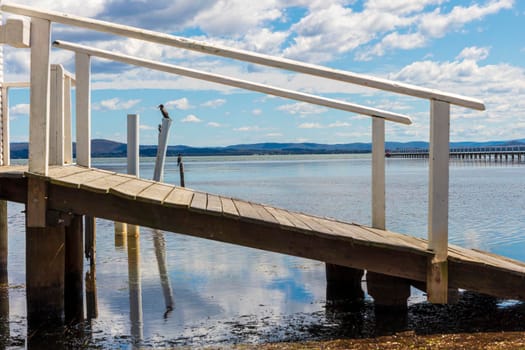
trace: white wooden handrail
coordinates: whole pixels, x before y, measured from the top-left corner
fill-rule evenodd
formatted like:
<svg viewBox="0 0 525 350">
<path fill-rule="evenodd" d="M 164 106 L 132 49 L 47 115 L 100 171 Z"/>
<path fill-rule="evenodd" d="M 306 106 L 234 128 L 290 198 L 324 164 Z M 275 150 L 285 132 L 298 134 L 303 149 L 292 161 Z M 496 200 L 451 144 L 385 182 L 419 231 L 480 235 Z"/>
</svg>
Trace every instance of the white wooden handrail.
<svg viewBox="0 0 525 350">
<path fill-rule="evenodd" d="M 318 96 L 275 87 L 220 75 L 182 67 L 139 58 L 131 56 L 62 41 L 55 41 L 53 46 L 79 53 L 143 67 L 170 73 L 213 82 L 221 84 L 264 93 L 332 108 L 380 118 L 409 125 L 411 121 L 410 117 L 403 115 L 347 102 Z"/>
<path fill-rule="evenodd" d="M 298 72 L 302 73 L 364 86 L 377 89 L 433 100 L 437 100 L 477 110 L 485 110 L 485 105 L 480 100 L 459 95 L 397 82 L 355 73 L 278 57 L 226 47 L 167 34 L 146 30 L 124 25 L 46 10 L 39 10 L 31 7 L 15 4 L 3 4 L 0 8 L 3 11 L 26 16 L 43 19 L 53 22 L 80 27 L 146 41 L 234 59 Z"/>
</svg>

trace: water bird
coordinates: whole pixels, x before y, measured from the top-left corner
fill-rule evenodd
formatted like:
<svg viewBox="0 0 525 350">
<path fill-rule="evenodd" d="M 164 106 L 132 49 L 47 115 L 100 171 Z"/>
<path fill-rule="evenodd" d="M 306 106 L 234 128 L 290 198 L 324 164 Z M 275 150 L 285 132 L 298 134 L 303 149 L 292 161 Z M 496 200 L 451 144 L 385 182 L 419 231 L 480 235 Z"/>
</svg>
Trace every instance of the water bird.
<svg viewBox="0 0 525 350">
<path fill-rule="evenodd" d="M 166 109 L 165 109 L 163 104 L 160 104 L 158 107 L 160 110 L 164 118 L 170 119 L 169 115 Z"/>
<path fill-rule="evenodd" d="M 161 133 L 162 128 L 161 124 L 158 124 L 158 132 Z"/>
</svg>

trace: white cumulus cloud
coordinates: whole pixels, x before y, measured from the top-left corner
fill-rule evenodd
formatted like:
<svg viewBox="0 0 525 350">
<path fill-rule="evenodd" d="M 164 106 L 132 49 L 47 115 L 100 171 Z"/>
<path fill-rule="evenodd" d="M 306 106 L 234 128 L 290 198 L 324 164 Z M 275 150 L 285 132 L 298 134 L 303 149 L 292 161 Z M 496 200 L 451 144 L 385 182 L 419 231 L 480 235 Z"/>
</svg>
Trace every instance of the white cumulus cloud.
<svg viewBox="0 0 525 350">
<path fill-rule="evenodd" d="M 186 123 L 199 123 L 203 121 L 196 116 L 192 114 L 189 115 L 188 114 L 185 118 L 181 119 L 181 122 Z"/>
</svg>

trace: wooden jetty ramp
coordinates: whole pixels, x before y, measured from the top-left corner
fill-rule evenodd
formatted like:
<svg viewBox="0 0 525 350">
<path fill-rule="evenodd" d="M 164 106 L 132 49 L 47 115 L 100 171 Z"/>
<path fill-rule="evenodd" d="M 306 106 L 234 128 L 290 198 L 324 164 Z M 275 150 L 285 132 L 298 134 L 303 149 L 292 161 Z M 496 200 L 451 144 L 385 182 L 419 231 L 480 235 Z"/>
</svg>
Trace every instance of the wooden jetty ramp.
<svg viewBox="0 0 525 350">
<path fill-rule="evenodd" d="M 233 198 L 206 193 L 99 169 L 76 166 L 58 166 L 50 168 L 47 176 L 28 173 L 25 167 L 0 167 L 0 198 L 25 203 L 28 197 L 28 181 L 41 181 L 45 184 L 47 211 L 58 213 L 53 217 L 65 217 L 71 213 L 97 217 L 255 248 L 318 260 L 355 269 L 362 269 L 372 273 L 398 278 L 421 289 L 425 289 L 427 271 L 432 265 L 433 252 L 429 251 L 427 240 L 393 232 L 287 210 Z M 449 289 L 462 288 L 503 298 L 525 300 L 525 264 L 517 261 L 485 252 L 449 245 L 448 252 L 448 267 Z"/>
</svg>

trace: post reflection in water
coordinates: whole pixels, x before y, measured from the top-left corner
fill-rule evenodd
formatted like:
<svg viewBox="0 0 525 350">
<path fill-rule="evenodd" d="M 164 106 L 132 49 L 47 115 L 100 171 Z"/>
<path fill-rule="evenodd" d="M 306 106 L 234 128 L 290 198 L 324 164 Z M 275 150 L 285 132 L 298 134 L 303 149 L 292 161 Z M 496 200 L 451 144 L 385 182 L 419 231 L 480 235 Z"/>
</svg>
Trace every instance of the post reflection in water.
<svg viewBox="0 0 525 350">
<path fill-rule="evenodd" d="M 169 312 L 173 310 L 174 306 L 173 293 L 167 269 L 166 249 L 166 245 L 162 231 L 157 230 L 153 230 L 153 239 L 155 251 L 163 293 L 165 301 L 166 309 L 164 316 L 166 318 Z"/>
<path fill-rule="evenodd" d="M 10 317 L 9 302 L 9 287 L 7 283 L 2 283 L 0 286 L 0 348 L 5 349 L 9 343 L 10 332 L 9 315 Z"/>
<path fill-rule="evenodd" d="M 133 227 L 129 224 L 128 229 L 128 240 L 127 244 L 128 260 L 128 280 L 129 290 L 130 312 L 131 333 L 134 345 L 140 342 L 143 338 L 143 324 L 142 301 L 141 275 L 140 264 L 140 236 L 138 228 Z"/>
</svg>

